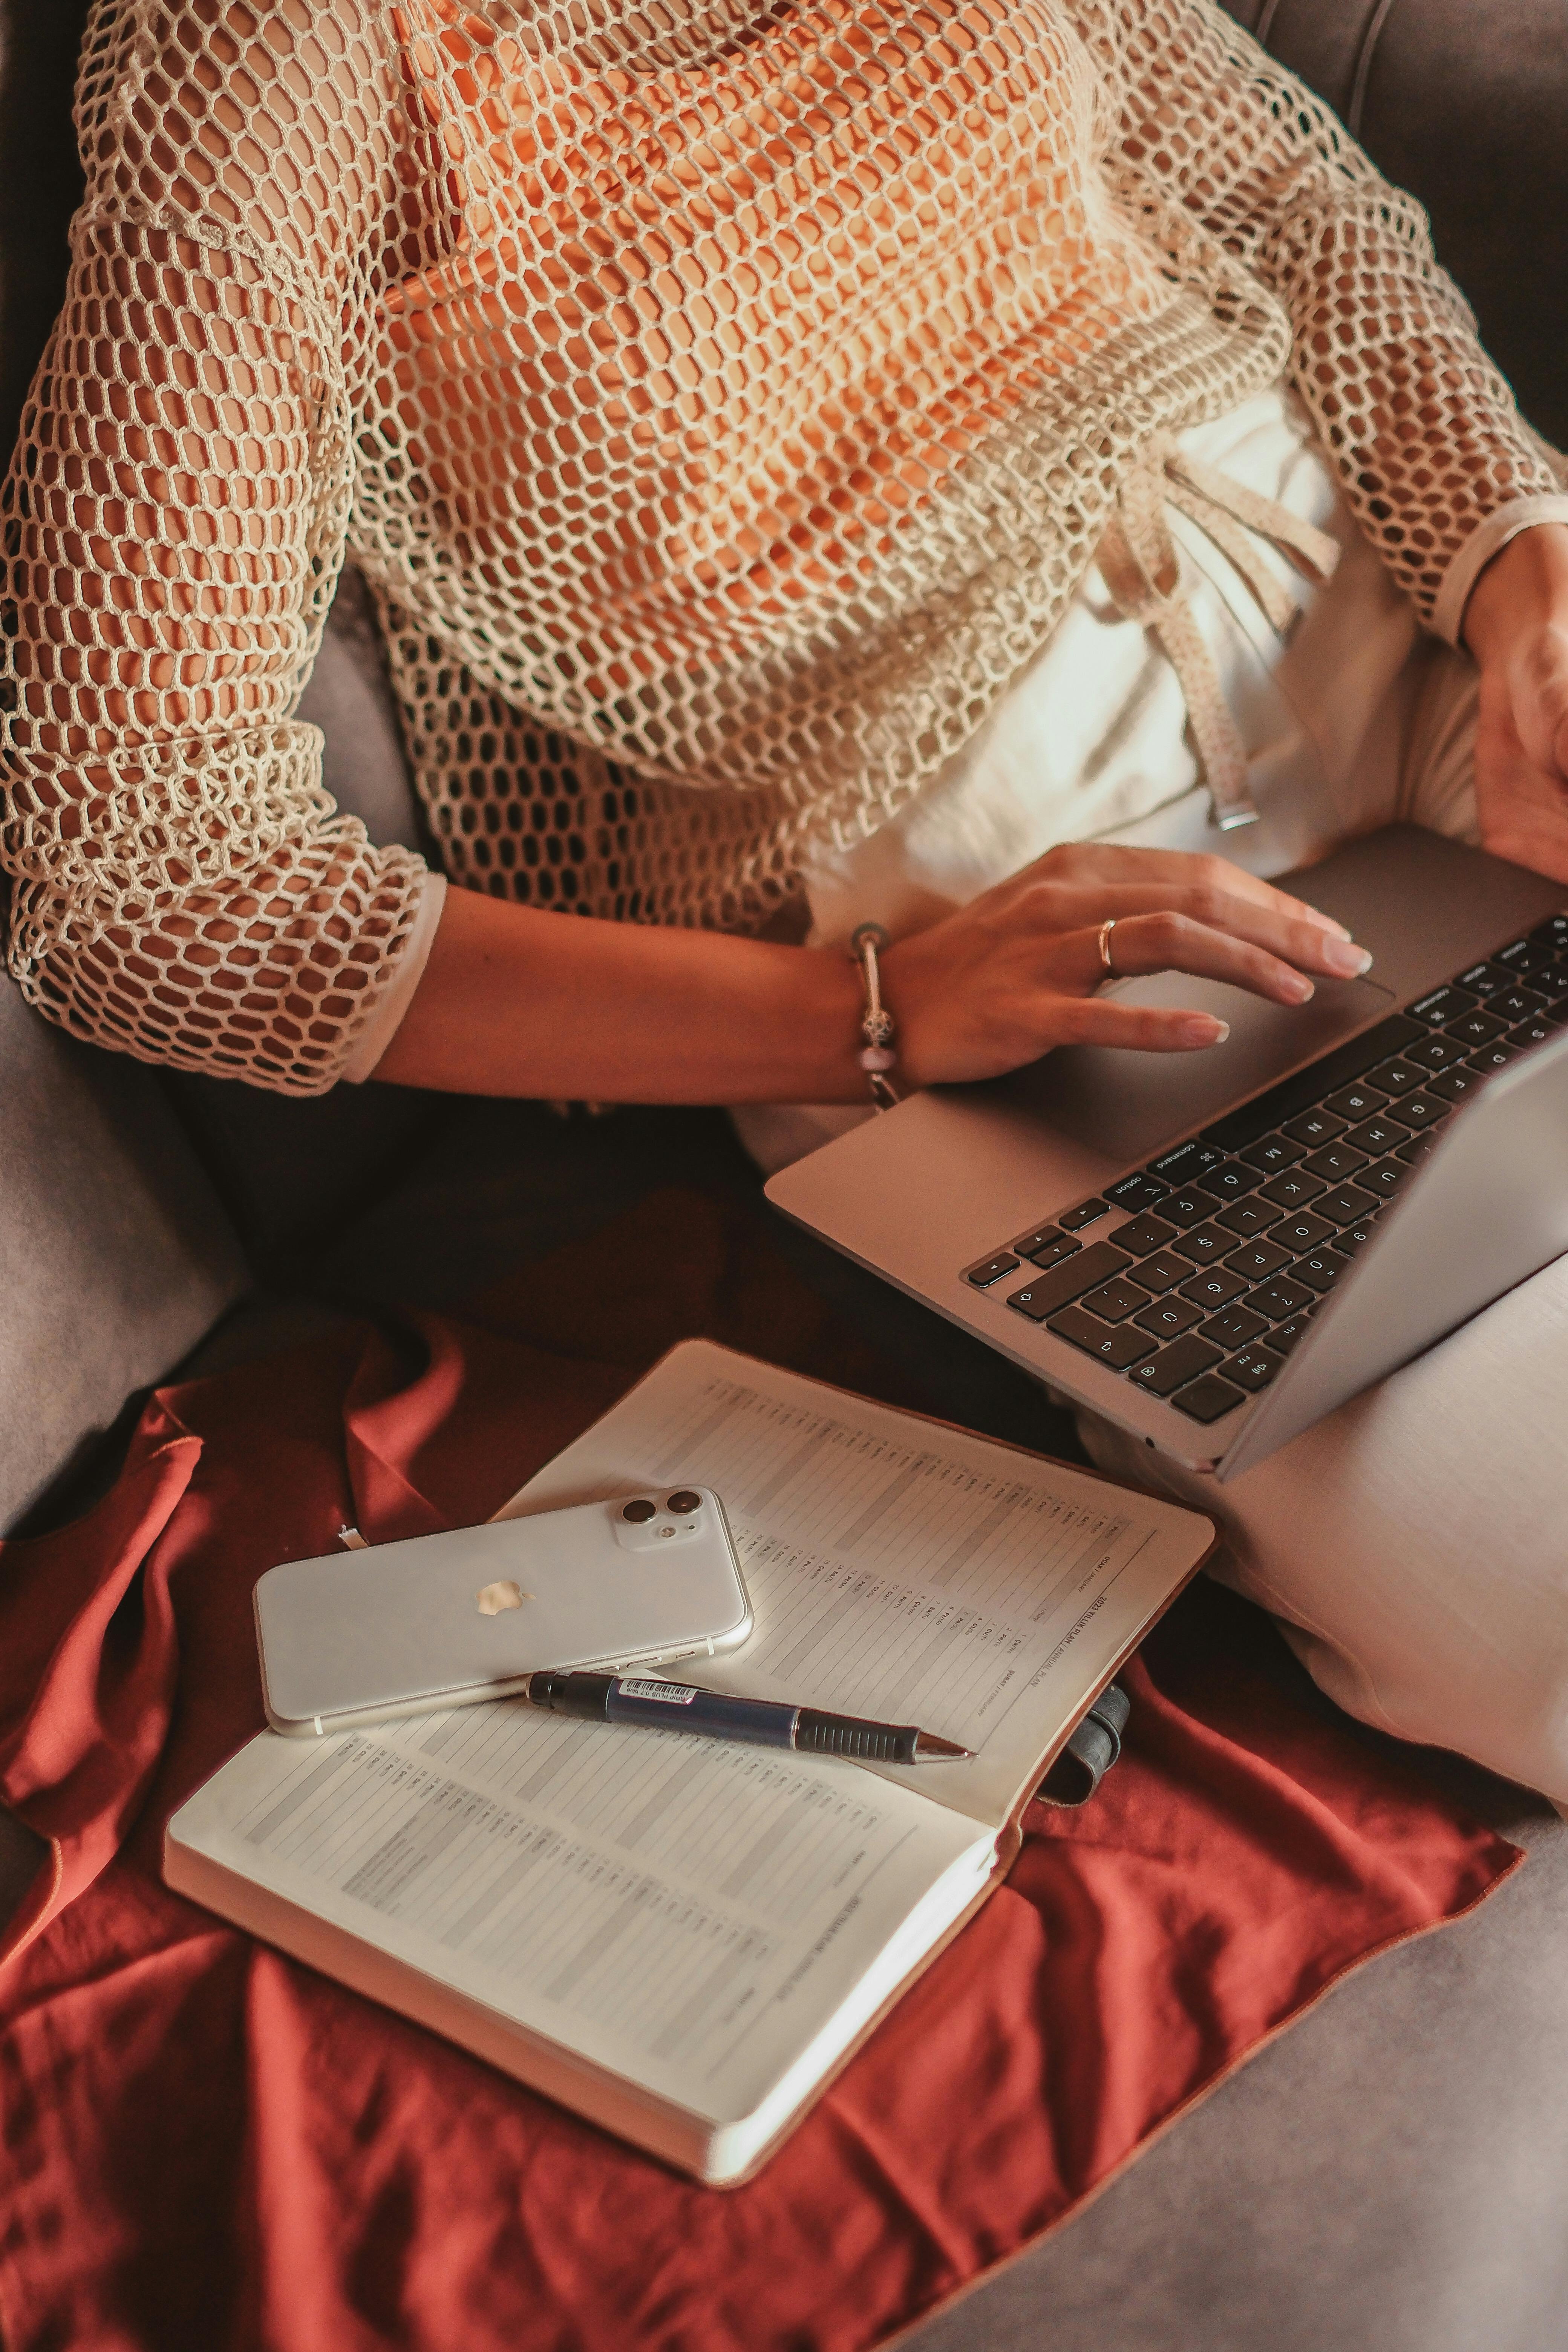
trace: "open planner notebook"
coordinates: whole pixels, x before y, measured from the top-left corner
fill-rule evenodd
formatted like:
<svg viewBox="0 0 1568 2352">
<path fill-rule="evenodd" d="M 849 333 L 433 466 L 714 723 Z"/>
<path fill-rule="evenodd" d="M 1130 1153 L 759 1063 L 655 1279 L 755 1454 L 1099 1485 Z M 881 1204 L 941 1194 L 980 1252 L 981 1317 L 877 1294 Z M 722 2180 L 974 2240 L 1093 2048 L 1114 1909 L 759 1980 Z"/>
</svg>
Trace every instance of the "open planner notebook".
<svg viewBox="0 0 1568 2352">
<path fill-rule="evenodd" d="M 885 2010 L 999 1880 L 1016 1853 L 1022 1808 L 1087 1706 L 1210 1549 L 1214 1528 L 1196 1514 L 1055 1463 L 879 1406 L 700 1341 L 683 1344 L 511 1500 L 500 1518 L 615 1496 L 643 1484 L 706 1483 L 724 1497 L 755 1613 L 754 1633 L 730 1659 L 681 1664 L 682 1678 L 747 1695 L 918 1724 L 976 1751 L 969 1763 L 864 1766 L 570 1719 L 512 1700 L 466 1706 L 313 1742 L 262 1733 L 170 1821 L 164 1868 L 169 1885 L 330 1974 L 437 2030 L 563 2103 L 711 2183 L 733 2183 L 756 2168 Z"/>
</svg>

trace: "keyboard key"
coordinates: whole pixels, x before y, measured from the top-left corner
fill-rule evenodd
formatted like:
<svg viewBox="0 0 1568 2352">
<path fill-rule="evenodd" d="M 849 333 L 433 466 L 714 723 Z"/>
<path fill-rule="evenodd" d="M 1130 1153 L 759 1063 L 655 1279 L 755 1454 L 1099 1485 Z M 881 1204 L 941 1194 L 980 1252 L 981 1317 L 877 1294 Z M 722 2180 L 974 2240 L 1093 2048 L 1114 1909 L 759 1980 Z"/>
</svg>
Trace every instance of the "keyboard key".
<svg viewBox="0 0 1568 2352">
<path fill-rule="evenodd" d="M 1115 1279 L 1088 1294 L 1081 1302 L 1084 1309 L 1111 1323 L 1123 1321 L 1138 1308 L 1150 1304 L 1150 1294 L 1125 1279 Z"/>
<path fill-rule="evenodd" d="M 1548 918 L 1529 935 L 1532 941 L 1547 945 L 1555 954 L 1562 954 L 1568 947 L 1568 913 L 1560 913 Z"/>
<path fill-rule="evenodd" d="M 1146 1213 L 1134 1218 L 1116 1230 L 1114 1237 L 1115 1245 L 1134 1256 L 1142 1256 L 1163 1246 L 1175 1238 L 1177 1228 L 1156 1215 Z"/>
<path fill-rule="evenodd" d="M 1224 1154 L 1195 1139 L 1190 1139 L 1149 1163 L 1147 1172 L 1178 1189 L 1195 1181 L 1196 1177 L 1216 1163 Z"/>
<path fill-rule="evenodd" d="M 1370 1219 L 1363 1219 L 1339 1232 L 1333 1245 L 1341 1254 L 1353 1255 L 1370 1240 L 1375 1229 L 1374 1223 Z"/>
<path fill-rule="evenodd" d="M 1198 1180 L 1198 1189 L 1226 1202 L 1240 1198 L 1263 1183 L 1263 1172 L 1241 1160 L 1232 1160 L 1223 1161 Z"/>
<path fill-rule="evenodd" d="M 1344 1185 L 1317 1200 L 1313 1205 L 1313 1214 L 1338 1226 L 1352 1224 L 1363 1216 L 1374 1213 L 1378 1198 L 1354 1183 Z M 1403 1141 L 1405 1131 L 1394 1129 L 1394 1135 Z"/>
<path fill-rule="evenodd" d="M 1364 1119 L 1344 1139 L 1345 1142 L 1370 1158 L 1381 1156 L 1403 1139 L 1404 1130 L 1391 1114 L 1387 1117 L 1376 1116 Z"/>
<path fill-rule="evenodd" d="M 1181 1338 L 1156 1355 L 1141 1362 L 1131 1374 L 1132 1381 L 1164 1396 L 1200 1375 L 1219 1360 L 1220 1351 L 1195 1337 Z"/>
<path fill-rule="evenodd" d="M 1458 1014 L 1469 1011 L 1478 1001 L 1472 992 L 1447 983 L 1435 990 L 1407 1008 L 1410 1017 L 1434 1028 L 1446 1025 Z"/>
<path fill-rule="evenodd" d="M 1133 1262 L 1109 1242 L 1100 1242 L 1080 1250 L 1077 1255 L 1046 1272 L 1009 1297 L 1006 1304 L 1039 1322 L 1082 1294 L 1125 1272 Z"/>
<path fill-rule="evenodd" d="M 1215 1205 L 1213 1199 L 1202 1193 L 1184 1190 L 1169 1194 L 1161 1203 L 1161 1214 L 1166 1221 L 1181 1226 L 1188 1226 L 1204 1222 L 1214 1214 Z"/>
<path fill-rule="evenodd" d="M 1407 1139 L 1394 1156 L 1401 1161 L 1411 1164 L 1428 1156 L 1436 1139 L 1435 1131 L 1416 1134 Z"/>
<path fill-rule="evenodd" d="M 1434 1126 L 1449 1112 L 1450 1106 L 1440 1097 L 1426 1093 L 1418 1093 L 1405 1097 L 1393 1106 L 1393 1116 L 1409 1129 L 1423 1129 Z"/>
<path fill-rule="evenodd" d="M 1305 1312 L 1291 1317 L 1273 1328 L 1268 1335 L 1268 1346 L 1271 1350 L 1282 1356 L 1289 1354 L 1310 1328 L 1310 1317 Z"/>
<path fill-rule="evenodd" d="M 1532 1020 L 1522 1023 L 1508 1033 L 1507 1043 L 1521 1051 L 1527 1051 L 1538 1045 L 1550 1041 L 1557 1033 L 1557 1025 L 1543 1016 L 1538 1016 Z"/>
<path fill-rule="evenodd" d="M 1320 1106 L 1305 1111 L 1285 1126 L 1283 1132 L 1310 1150 L 1327 1144 L 1344 1132 L 1347 1123 Z"/>
<path fill-rule="evenodd" d="M 1384 1200 L 1392 1198 L 1408 1177 L 1408 1170 L 1398 1159 L 1391 1158 L 1373 1164 L 1362 1171 L 1358 1180 L 1359 1187 L 1375 1194 Z"/>
<path fill-rule="evenodd" d="M 1421 1088 L 1427 1075 L 1401 1058 L 1379 1065 L 1371 1074 L 1373 1081 L 1379 1086 L 1385 1096 L 1396 1097 Z"/>
<path fill-rule="evenodd" d="M 1189 1263 L 1164 1250 L 1137 1263 L 1136 1269 L 1137 1278 L 1141 1286 L 1156 1293 L 1166 1291 L 1187 1277 L 1192 1270 Z"/>
<path fill-rule="evenodd" d="M 1510 1026 L 1531 1017 L 1544 1010 L 1549 1000 L 1532 989 L 1516 986 L 1497 993 L 1489 1002 L 1489 1009 Z"/>
<path fill-rule="evenodd" d="M 1012 1241 L 1010 1247 L 1021 1256 L 1033 1257 L 1037 1250 L 1047 1248 L 1062 1237 L 1059 1227 L 1052 1222 L 1036 1225 Z M 1073 1243 L 1072 1247 L 1076 1249 L 1079 1244 Z"/>
<path fill-rule="evenodd" d="M 1148 1163 L 1148 1172 L 1179 1189 L 1195 1181 L 1197 1176 L 1217 1163 L 1223 1154 L 1195 1139 L 1190 1139 Z"/>
<path fill-rule="evenodd" d="M 1310 1254 L 1299 1261 L 1291 1269 L 1291 1277 L 1308 1286 L 1321 1294 L 1327 1293 L 1349 1268 L 1351 1261 L 1334 1250 L 1321 1250 Z"/>
<path fill-rule="evenodd" d="M 1235 1238 L 1216 1223 L 1197 1228 L 1183 1235 L 1174 1245 L 1174 1253 L 1199 1265 L 1210 1264 L 1226 1256 L 1235 1246 Z"/>
<path fill-rule="evenodd" d="M 1273 1175 L 1292 1165 L 1303 1156 L 1306 1147 L 1279 1133 L 1269 1133 L 1247 1148 L 1240 1156 L 1266 1176 Z"/>
<path fill-rule="evenodd" d="M 1244 1279 L 1222 1266 L 1215 1265 L 1199 1272 L 1182 1286 L 1181 1296 L 1197 1305 L 1212 1309 L 1226 1306 L 1247 1290 L 1247 1286 Z"/>
<path fill-rule="evenodd" d="M 1286 1211 L 1304 1205 L 1327 1188 L 1322 1181 L 1300 1169 L 1288 1171 L 1262 1188 L 1262 1197 Z"/>
<path fill-rule="evenodd" d="M 1254 1310 L 1266 1316 L 1274 1324 L 1299 1316 L 1312 1304 L 1314 1294 L 1309 1287 L 1280 1275 L 1250 1294 L 1247 1302 Z"/>
<path fill-rule="evenodd" d="M 1353 1175 L 1357 1168 L 1363 1164 L 1367 1155 L 1353 1149 L 1347 1140 L 1342 1139 L 1316 1151 L 1303 1164 L 1307 1171 L 1331 1183 L 1339 1183 Z"/>
<path fill-rule="evenodd" d="M 1148 1335 L 1131 1327 L 1110 1327 L 1078 1307 L 1069 1307 L 1050 1319 L 1049 1331 L 1121 1371 L 1153 1351 L 1157 1343 Z"/>
<path fill-rule="evenodd" d="M 1289 1263 L 1291 1253 L 1267 1240 L 1255 1240 L 1233 1254 L 1224 1262 L 1233 1270 L 1249 1281 L 1262 1281 Z"/>
<path fill-rule="evenodd" d="M 1452 1105 L 1476 1091 L 1485 1081 L 1484 1075 L 1464 1065 L 1432 1077 L 1428 1091 Z"/>
<path fill-rule="evenodd" d="M 1104 1200 L 1096 1197 L 1085 1201 L 1068 1212 L 1060 1215 L 1058 1221 L 1064 1230 L 1073 1232 L 1087 1226 L 1108 1214 L 1108 1204 Z"/>
<path fill-rule="evenodd" d="M 1453 1024 L 1446 1033 L 1448 1037 L 1462 1042 L 1469 1050 L 1483 1045 L 1503 1034 L 1507 1024 L 1492 1012 L 1478 1008 L 1476 1012 Z"/>
<path fill-rule="evenodd" d="M 1245 1391 L 1256 1392 L 1267 1387 L 1282 1367 L 1283 1360 L 1268 1347 L 1245 1348 L 1224 1366 L 1224 1374 Z"/>
<path fill-rule="evenodd" d="M 1484 961 L 1458 976 L 1458 985 L 1461 986 L 1485 1000 L 1513 983 L 1513 976 L 1506 967 Z"/>
<path fill-rule="evenodd" d="M 1554 961 L 1554 951 L 1552 946 L 1525 937 L 1497 951 L 1492 961 L 1517 974 L 1532 974 L 1543 965 Z"/>
<path fill-rule="evenodd" d="M 1468 1067 L 1488 1076 L 1507 1067 L 1517 1055 L 1519 1049 L 1503 1040 L 1481 1049 L 1469 1057 Z"/>
<path fill-rule="evenodd" d="M 1331 1241 L 1335 1227 L 1326 1219 L 1313 1213 L 1288 1218 L 1273 1230 L 1280 1244 L 1296 1255 Z"/>
<path fill-rule="evenodd" d="M 1237 1303 L 1215 1315 L 1205 1324 L 1203 1336 L 1217 1347 L 1228 1350 L 1243 1347 L 1267 1328 L 1266 1319 L 1253 1312 L 1243 1303 Z"/>
<path fill-rule="evenodd" d="M 974 1286 L 984 1288 L 1016 1268 L 1019 1263 L 1018 1257 L 1007 1253 L 1001 1253 L 967 1270 L 965 1279 Z"/>
<path fill-rule="evenodd" d="M 1174 1339 L 1202 1320 L 1202 1309 L 1181 1297 L 1167 1297 L 1154 1301 L 1143 1308 L 1135 1318 L 1141 1328 L 1161 1340 Z"/>
<path fill-rule="evenodd" d="M 1384 1109 L 1385 1097 L 1368 1078 L 1356 1081 L 1329 1098 L 1324 1107 L 1337 1117 L 1352 1121 L 1362 1120 Z"/>
<path fill-rule="evenodd" d="M 1040 1246 L 1032 1250 L 1015 1244 L 1020 1253 L 1042 1271 L 1048 1270 L 1079 1253 L 1084 1245 L 1073 1236 L 1058 1234 L 1052 1240 L 1041 1240 Z"/>
<path fill-rule="evenodd" d="M 1165 1182 L 1145 1172 L 1133 1172 L 1107 1188 L 1105 1197 L 1115 1205 L 1134 1213 L 1143 1211 L 1162 1198 L 1170 1188 Z"/>
<path fill-rule="evenodd" d="M 1205 1424 L 1216 1421 L 1244 1401 L 1244 1392 L 1226 1381 L 1209 1373 L 1172 1397 L 1171 1401 L 1177 1409 Z"/>
<path fill-rule="evenodd" d="M 1251 1236 L 1261 1233 L 1277 1221 L 1281 1213 L 1279 1206 L 1258 1194 L 1236 1202 L 1220 1212 L 1216 1222 L 1239 1238 Z"/>
<path fill-rule="evenodd" d="M 1288 1077 L 1204 1131 L 1202 1140 L 1220 1152 L 1239 1154 L 1247 1146 L 1270 1131 L 1282 1129 L 1289 1135 L 1294 1116 L 1315 1108 L 1328 1093 L 1372 1070 L 1373 1066 L 1401 1052 L 1405 1045 L 1426 1034 L 1421 1025 L 1402 1013 L 1392 1015 Z M 1309 1148 L 1327 1136 L 1303 1138 Z"/>
<path fill-rule="evenodd" d="M 1464 1060 L 1468 1049 L 1462 1040 L 1439 1033 L 1408 1048 L 1404 1058 L 1426 1072 L 1436 1072 Z"/>
</svg>

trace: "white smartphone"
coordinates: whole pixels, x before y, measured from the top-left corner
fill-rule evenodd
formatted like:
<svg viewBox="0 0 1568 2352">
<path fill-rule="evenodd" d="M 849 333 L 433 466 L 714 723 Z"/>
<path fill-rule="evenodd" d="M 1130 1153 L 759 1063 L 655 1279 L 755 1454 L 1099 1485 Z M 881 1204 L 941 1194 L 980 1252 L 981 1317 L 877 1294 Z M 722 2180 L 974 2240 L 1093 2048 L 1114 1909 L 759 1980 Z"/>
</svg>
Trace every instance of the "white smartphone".
<svg viewBox="0 0 1568 2352">
<path fill-rule="evenodd" d="M 386 1719 L 514 1695 L 538 1669 L 647 1664 L 732 1651 L 752 1631 L 752 1611 L 721 1501 L 710 1488 L 651 1488 L 614 1500 L 279 1565 L 258 1579 L 254 1601 L 267 1718 L 277 1732 L 317 1737 Z"/>
</svg>

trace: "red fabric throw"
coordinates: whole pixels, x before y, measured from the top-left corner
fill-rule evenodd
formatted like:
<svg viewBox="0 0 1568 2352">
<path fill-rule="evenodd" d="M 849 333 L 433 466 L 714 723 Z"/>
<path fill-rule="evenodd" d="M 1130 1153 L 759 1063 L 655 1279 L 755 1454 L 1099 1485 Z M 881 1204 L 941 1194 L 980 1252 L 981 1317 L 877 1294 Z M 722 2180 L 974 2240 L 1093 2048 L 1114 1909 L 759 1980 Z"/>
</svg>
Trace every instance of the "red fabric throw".
<svg viewBox="0 0 1568 2352">
<path fill-rule="evenodd" d="M 410 2024 L 231 1930 L 162 1887 L 158 1857 L 168 1812 L 262 1723 L 249 1600 L 254 1579 L 275 1560 L 328 1549 L 345 1517 L 377 1540 L 484 1517 L 683 1331 L 710 1335 L 904 1402 L 910 1397 L 710 1203 L 675 1198 L 637 1212 L 616 1249 L 563 1254 L 463 1328 L 430 1320 L 405 1342 L 365 1328 L 154 1401 L 115 1493 L 66 1533 L 0 1549 L 0 1792 L 52 1845 L 0 1979 L 0 2332 L 8 2352 L 862 2352 L 1063 2217 L 1163 2126 L 1360 1959 L 1468 1908 L 1518 1858 L 1279 1675 L 1265 1621 L 1213 1587 L 1187 1594 L 1126 1675 L 1133 1704 L 1125 1760 L 1081 1815 L 1034 1809 L 1012 1878 L 903 2001 L 757 2180 L 733 2192 L 703 2190 Z M 614 1311 L 592 1281 L 595 1263 L 617 1269 Z"/>
</svg>

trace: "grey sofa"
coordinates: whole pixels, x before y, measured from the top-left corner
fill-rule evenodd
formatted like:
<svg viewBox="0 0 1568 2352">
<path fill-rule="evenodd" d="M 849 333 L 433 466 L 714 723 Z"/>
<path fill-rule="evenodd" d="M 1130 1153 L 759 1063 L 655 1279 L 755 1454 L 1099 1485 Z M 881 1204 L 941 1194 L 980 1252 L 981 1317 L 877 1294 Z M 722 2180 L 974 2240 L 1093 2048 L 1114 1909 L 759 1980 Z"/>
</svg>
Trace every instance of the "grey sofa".
<svg viewBox="0 0 1568 2352">
<path fill-rule="evenodd" d="M 908 2339 L 925 2352 L 993 2352 L 1048 2343 L 1056 2352 L 1554 2352 L 1568 2330 L 1568 1831 L 1540 1803 L 1455 1763 L 1432 1760 L 1479 1811 L 1532 1848 L 1531 1864 L 1470 1922 L 1377 1962 L 1256 2059 L 1072 2223 Z M 350 1308 L 457 1305 L 483 1276 L 518 1267 L 664 1181 L 751 1193 L 751 1172 L 716 1114 L 645 1112 L 563 1123 L 540 1106 L 441 1100 L 374 1086 L 305 1105 L 158 1074 L 71 1044 L 0 986 L 0 1529 L 59 1521 L 110 1479 L 142 1391 L 179 1364 L 205 1368 L 266 1350 Z M 1425 197 L 1445 250 L 1539 429 L 1568 443 L 1568 0 L 1235 0 L 1236 13 L 1345 113 L 1385 167 Z M 5 444 L 58 292 L 74 181 L 67 111 L 83 0 L 0 0 L 0 438 Z M 341 593 L 304 713 L 324 727 L 331 787 L 382 840 L 419 835 L 364 600 L 351 577 Z M 797 1236 L 780 1235 L 809 1278 L 922 1366 L 932 1409 L 1058 1450 L 1073 1441 L 1020 1374 Z M 28 1832 L 0 1814 L 0 1908 L 15 1899 L 36 1858 Z"/>
</svg>

